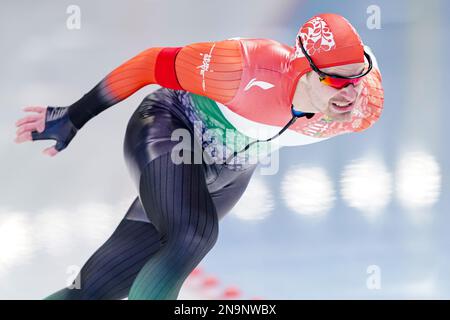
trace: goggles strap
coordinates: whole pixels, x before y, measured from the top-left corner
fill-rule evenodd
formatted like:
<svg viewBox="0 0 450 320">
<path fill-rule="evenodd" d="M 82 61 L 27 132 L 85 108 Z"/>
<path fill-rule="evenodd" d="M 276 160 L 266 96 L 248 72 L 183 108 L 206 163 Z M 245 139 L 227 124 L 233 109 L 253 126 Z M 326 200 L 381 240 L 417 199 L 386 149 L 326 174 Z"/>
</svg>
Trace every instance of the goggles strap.
<svg viewBox="0 0 450 320">
<path fill-rule="evenodd" d="M 291 109 L 292 117 L 280 131 L 275 135 L 267 139 L 263 140 L 256 140 L 248 144 L 240 151 L 236 151 L 229 157 L 227 159 L 225 163 L 228 164 L 232 161 L 231 160 L 235 158 L 238 154 L 247 150 L 254 144 L 261 142 L 268 142 L 278 137 L 284 132 L 292 125 L 296 122 L 296 120 L 302 117 L 307 117 L 305 118 L 310 119 L 316 114 L 312 113 L 307 113 L 300 111 L 295 110 L 293 105 L 292 104 Z"/>
</svg>

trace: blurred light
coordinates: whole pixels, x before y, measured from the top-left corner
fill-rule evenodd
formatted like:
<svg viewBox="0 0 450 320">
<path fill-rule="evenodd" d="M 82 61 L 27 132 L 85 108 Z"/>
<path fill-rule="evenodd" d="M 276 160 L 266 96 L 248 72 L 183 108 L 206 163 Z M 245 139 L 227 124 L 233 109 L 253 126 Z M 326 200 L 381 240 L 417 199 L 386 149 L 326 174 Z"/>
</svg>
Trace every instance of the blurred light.
<svg viewBox="0 0 450 320">
<path fill-rule="evenodd" d="M 240 289 L 234 286 L 232 286 L 226 288 L 223 293 L 221 299 L 228 300 L 236 300 L 240 298 L 242 293 Z"/>
<path fill-rule="evenodd" d="M 243 220 L 261 220 L 267 218 L 272 212 L 274 206 L 274 202 L 272 193 L 270 189 L 267 185 L 262 179 L 258 177 L 254 177 L 250 182 L 246 190 L 240 200 L 232 210 L 232 214 L 239 218 Z"/>
<path fill-rule="evenodd" d="M 217 277 L 215 276 L 207 276 L 202 283 L 202 286 L 199 291 L 204 298 L 204 299 L 209 300 L 216 300 L 221 296 L 222 290 L 221 283 Z"/>
<path fill-rule="evenodd" d="M 218 286 L 220 282 L 219 281 L 217 277 L 213 276 L 209 276 L 205 278 L 203 282 L 203 286 L 206 288 L 209 288 Z"/>
<path fill-rule="evenodd" d="M 430 299 L 435 298 L 439 296 L 439 292 L 437 282 L 433 276 L 423 279 L 414 281 L 404 285 L 403 289 L 404 295 L 410 299 Z"/>
<path fill-rule="evenodd" d="M 431 206 L 438 201 L 440 195 L 441 179 L 440 168 L 433 156 L 424 152 L 409 152 L 411 153 L 404 154 L 397 165 L 396 180 L 396 184 L 397 196 L 402 205 L 409 209 L 417 209 Z"/>
<path fill-rule="evenodd" d="M 191 273 L 183 284 L 181 289 L 179 293 L 178 299 L 185 300 L 199 300 L 204 299 L 203 294 L 202 296 L 203 290 L 203 283 L 206 276 L 205 272 L 202 268 L 196 267 Z"/>
<path fill-rule="evenodd" d="M 39 247 L 43 247 L 49 254 L 59 256 L 62 254 L 70 252 L 68 248 L 73 238 L 71 234 L 73 231 L 73 222 L 74 216 L 65 210 L 49 209 L 37 216 L 35 222 L 35 233 L 34 235 Z"/>
<path fill-rule="evenodd" d="M 203 269 L 200 268 L 193 271 L 188 277 L 184 283 L 179 294 L 178 299 L 185 300 L 235 300 L 244 298 L 242 289 L 235 285 L 223 286 L 220 280 L 217 276 L 205 273 Z M 251 299 L 261 299 L 258 295 Z"/>
<path fill-rule="evenodd" d="M 77 220 L 75 233 L 84 240 L 92 244 L 101 244 L 107 240 L 114 231 L 124 216 L 126 212 L 119 211 L 115 206 L 99 203 L 91 203 L 83 205 L 76 210 L 76 216 Z"/>
<path fill-rule="evenodd" d="M 341 179 L 341 193 L 344 200 L 349 206 L 357 209 L 365 213 L 367 217 L 373 218 L 380 215 L 382 211 L 390 201 L 392 193 L 392 177 L 385 167 L 383 163 L 374 159 L 361 159 L 352 162 L 344 168 Z"/>
<path fill-rule="evenodd" d="M 5 272 L 7 272 L 9 268 L 26 260 L 30 257 L 33 252 L 33 243 L 31 237 L 31 229 L 26 217 L 23 214 L 5 211 L 0 212 L 0 275 Z"/>
<path fill-rule="evenodd" d="M 202 268 L 198 267 L 197 267 L 190 273 L 189 277 L 196 277 L 201 276 L 204 272 Z"/>
<path fill-rule="evenodd" d="M 291 168 L 283 179 L 281 188 L 282 196 L 286 204 L 290 209 L 299 214 L 309 216 L 315 216 L 324 215 L 327 211 L 331 209 L 334 204 L 335 198 L 335 191 L 331 181 L 324 169 L 318 167 L 306 168 L 300 167 L 302 168 Z"/>
</svg>

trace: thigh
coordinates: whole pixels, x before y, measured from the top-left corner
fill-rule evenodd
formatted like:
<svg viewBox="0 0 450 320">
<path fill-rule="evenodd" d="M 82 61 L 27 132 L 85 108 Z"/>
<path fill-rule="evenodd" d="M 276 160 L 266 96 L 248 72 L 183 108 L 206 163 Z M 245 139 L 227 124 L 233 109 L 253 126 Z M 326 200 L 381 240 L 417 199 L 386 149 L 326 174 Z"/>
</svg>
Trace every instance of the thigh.
<svg viewBox="0 0 450 320">
<path fill-rule="evenodd" d="M 218 219 L 214 204 L 207 188 L 202 164 L 182 163 L 178 164 L 173 162 L 169 154 L 164 154 L 150 162 L 143 171 L 140 186 L 140 196 L 143 205 L 151 220 L 160 233 L 165 237 L 165 244 L 157 254 L 150 259 L 140 272 L 132 286 L 129 299 L 175 299 L 185 279 L 213 247 L 218 237 Z"/>
<path fill-rule="evenodd" d="M 182 234 L 187 231 L 191 231 L 192 224 L 205 224 L 205 227 L 214 229 L 213 225 L 217 222 L 217 212 L 206 184 L 204 169 L 203 164 L 189 163 L 173 163 L 169 152 L 151 161 L 143 171 L 140 181 L 139 193 L 142 204 L 150 220 L 163 236 L 172 237 Z"/>
<path fill-rule="evenodd" d="M 172 152 L 173 148 L 179 145 L 180 141 L 176 140 L 172 140 L 173 133 L 182 131 L 188 139 L 188 141 L 182 141 L 184 150 L 193 150 L 193 140 L 192 129 L 187 120 L 183 118 L 180 112 L 175 112 L 181 108 L 179 101 L 173 91 L 166 89 L 160 89 L 147 96 L 142 102 L 129 121 L 126 132 L 124 144 L 124 153 L 126 162 L 131 175 L 136 187 L 139 187 L 139 181 L 142 173 L 148 163 L 164 154 Z"/>
<path fill-rule="evenodd" d="M 210 182 L 208 186 L 209 191 L 217 211 L 219 219 L 222 219 L 236 204 L 244 193 L 255 170 L 258 165 L 250 166 L 244 170 L 237 171 L 224 165 L 216 166 L 216 168 L 207 170 L 213 178 L 209 177 Z"/>
<path fill-rule="evenodd" d="M 139 198 L 140 197 L 137 197 L 132 204 L 125 216 L 125 219 L 134 221 L 138 221 L 147 223 L 151 223 L 145 211 Z"/>
</svg>

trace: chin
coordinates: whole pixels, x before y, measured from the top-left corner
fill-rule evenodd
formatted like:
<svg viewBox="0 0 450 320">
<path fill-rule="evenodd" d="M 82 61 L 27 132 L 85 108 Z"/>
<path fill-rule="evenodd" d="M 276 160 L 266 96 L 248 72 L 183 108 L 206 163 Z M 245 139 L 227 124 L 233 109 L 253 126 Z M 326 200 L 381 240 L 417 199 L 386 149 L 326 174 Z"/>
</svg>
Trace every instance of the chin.
<svg viewBox="0 0 450 320">
<path fill-rule="evenodd" d="M 334 120 L 332 121 L 341 122 L 345 122 L 350 121 L 351 117 L 352 111 L 347 111 L 349 112 L 341 113 L 336 113 L 330 112 L 332 113 L 327 113 L 327 117 L 328 116 Z"/>
</svg>

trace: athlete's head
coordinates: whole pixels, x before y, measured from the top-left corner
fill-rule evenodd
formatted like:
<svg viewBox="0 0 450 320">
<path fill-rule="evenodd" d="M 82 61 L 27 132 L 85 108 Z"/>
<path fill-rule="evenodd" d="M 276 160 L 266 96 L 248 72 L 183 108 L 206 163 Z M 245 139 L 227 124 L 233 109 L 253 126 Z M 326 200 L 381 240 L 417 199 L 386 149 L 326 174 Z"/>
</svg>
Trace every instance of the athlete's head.
<svg viewBox="0 0 450 320">
<path fill-rule="evenodd" d="M 321 112 L 337 120 L 344 121 L 350 119 L 352 110 L 357 103 L 361 92 L 364 75 L 368 70 L 369 63 L 371 59 L 369 55 L 364 53 L 364 46 L 358 34 L 352 25 L 344 17 L 334 14 L 322 14 L 312 18 L 300 28 L 296 41 L 295 63 L 300 72 L 300 77 L 294 97 L 293 105 L 302 111 L 316 113 Z"/>
</svg>

